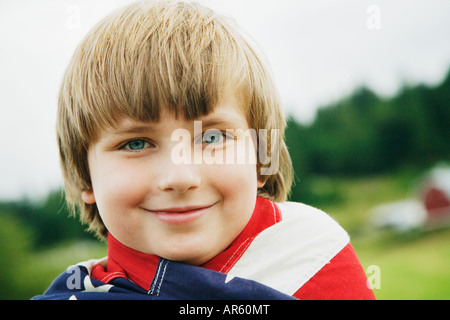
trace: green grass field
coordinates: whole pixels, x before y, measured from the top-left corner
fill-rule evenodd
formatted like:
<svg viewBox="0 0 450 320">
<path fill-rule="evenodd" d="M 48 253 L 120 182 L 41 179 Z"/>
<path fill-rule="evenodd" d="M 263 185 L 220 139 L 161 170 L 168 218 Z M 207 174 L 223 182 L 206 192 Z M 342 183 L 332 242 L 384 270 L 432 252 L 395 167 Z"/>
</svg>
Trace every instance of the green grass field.
<svg viewBox="0 0 450 320">
<path fill-rule="evenodd" d="M 374 290 L 377 299 L 450 299 L 450 228 L 431 231 L 416 230 L 403 234 L 398 234 L 388 231 L 378 231 L 371 228 L 369 222 L 369 213 L 371 208 L 380 203 L 404 199 L 411 195 L 411 187 L 413 183 L 412 174 L 395 174 L 377 177 L 356 179 L 338 179 L 331 181 L 331 185 L 337 187 L 341 200 L 337 203 L 321 208 L 332 216 L 349 232 L 354 247 L 365 270 L 371 270 L 368 266 L 377 266 L 379 273 L 379 288 Z M 55 277 L 65 270 L 68 266 L 84 260 L 105 257 L 106 249 L 104 244 L 84 242 L 80 243 L 62 244 L 57 247 L 43 251 L 35 252 L 23 262 L 15 280 L 18 292 L 8 298 L 27 299 L 43 292 Z M 327 182 L 317 178 L 319 185 Z"/>
<path fill-rule="evenodd" d="M 373 289 L 377 299 L 450 299 L 450 228 L 429 232 L 413 232 L 399 236 L 391 233 L 386 233 L 373 239 L 360 239 L 354 242 L 355 249 L 365 270 L 371 265 L 379 266 L 380 274 L 380 289 Z"/>
<path fill-rule="evenodd" d="M 355 249 L 365 270 L 370 266 L 374 265 L 379 267 L 380 275 L 380 289 L 374 289 L 377 299 L 450 299 L 450 227 L 434 230 L 414 230 L 401 234 L 387 230 L 381 231 L 373 229 L 370 224 L 370 209 L 381 203 L 405 199 L 414 196 L 415 174 L 406 172 L 377 177 L 356 179 L 339 179 L 332 184 L 338 186 L 343 201 L 335 205 L 322 208 L 336 219 L 350 234 Z"/>
</svg>

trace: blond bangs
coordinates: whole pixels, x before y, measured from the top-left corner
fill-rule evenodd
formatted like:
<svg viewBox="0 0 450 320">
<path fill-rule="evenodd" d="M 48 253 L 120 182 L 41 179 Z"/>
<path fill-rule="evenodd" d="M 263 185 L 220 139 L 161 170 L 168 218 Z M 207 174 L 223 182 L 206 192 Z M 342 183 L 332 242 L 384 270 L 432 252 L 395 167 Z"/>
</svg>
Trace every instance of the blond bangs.
<svg viewBox="0 0 450 320">
<path fill-rule="evenodd" d="M 62 103 L 71 105 L 73 123 L 77 125 L 78 132 L 87 141 L 91 141 L 99 129 L 114 126 L 123 115 L 144 121 L 159 121 L 161 109 L 165 108 L 189 120 L 209 113 L 224 96 L 231 92 L 238 94 L 241 103 L 248 104 L 248 91 L 249 68 L 246 55 L 239 37 L 230 30 L 222 17 L 218 17 L 211 10 L 196 5 L 176 2 L 169 6 L 163 1 L 161 6 L 150 3 L 138 6 L 132 5 L 109 16 L 99 23 L 78 48 L 68 69 L 61 93 Z"/>
</svg>

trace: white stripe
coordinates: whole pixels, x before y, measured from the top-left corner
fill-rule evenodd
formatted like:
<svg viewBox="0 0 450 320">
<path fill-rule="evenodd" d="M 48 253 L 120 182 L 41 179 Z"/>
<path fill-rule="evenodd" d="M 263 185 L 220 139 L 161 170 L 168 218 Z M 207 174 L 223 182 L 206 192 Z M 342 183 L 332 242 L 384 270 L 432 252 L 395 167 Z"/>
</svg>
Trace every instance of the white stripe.
<svg viewBox="0 0 450 320">
<path fill-rule="evenodd" d="M 107 262 L 107 257 L 103 257 L 105 258 L 97 259 L 93 259 L 86 261 L 80 262 L 74 265 L 68 267 L 67 270 L 78 266 L 84 266 L 87 270 L 89 275 L 91 275 L 91 273 L 92 269 L 95 265 L 100 264 L 105 268 L 106 268 Z"/>
<path fill-rule="evenodd" d="M 257 281 L 287 294 L 292 295 L 326 264 L 349 243 L 349 236 L 335 221 L 322 211 L 300 203 L 287 202 L 282 204 L 277 204 L 282 214 L 282 221 L 263 231 L 256 237 L 237 263 L 233 267 L 227 275 L 226 282 L 230 281 L 233 277 L 238 277 Z"/>
</svg>

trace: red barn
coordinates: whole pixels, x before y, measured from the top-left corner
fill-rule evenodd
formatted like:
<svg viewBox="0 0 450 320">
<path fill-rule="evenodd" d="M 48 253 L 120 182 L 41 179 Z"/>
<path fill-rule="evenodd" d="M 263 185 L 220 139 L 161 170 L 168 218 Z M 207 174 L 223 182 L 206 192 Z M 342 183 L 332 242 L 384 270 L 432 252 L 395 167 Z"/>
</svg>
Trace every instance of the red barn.
<svg viewBox="0 0 450 320">
<path fill-rule="evenodd" d="M 418 184 L 416 185 L 414 194 L 412 198 L 379 205 L 371 210 L 371 222 L 376 228 L 390 227 L 401 232 L 416 228 L 421 228 L 423 227 L 431 229 L 450 226 L 450 167 L 444 167 L 438 166 L 423 175 Z"/>
<path fill-rule="evenodd" d="M 420 194 L 423 204 L 428 214 L 427 221 L 427 225 L 438 226 L 450 223 L 450 168 L 438 167 L 431 170 L 428 175 L 426 175 L 421 185 Z"/>
</svg>

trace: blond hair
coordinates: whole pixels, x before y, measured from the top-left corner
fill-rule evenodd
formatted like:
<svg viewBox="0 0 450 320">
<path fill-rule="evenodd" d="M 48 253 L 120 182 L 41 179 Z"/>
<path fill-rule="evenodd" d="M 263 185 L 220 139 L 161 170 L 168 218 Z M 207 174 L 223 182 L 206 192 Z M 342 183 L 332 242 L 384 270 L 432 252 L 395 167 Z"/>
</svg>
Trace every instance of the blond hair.
<svg viewBox="0 0 450 320">
<path fill-rule="evenodd" d="M 227 19 L 198 4 L 173 1 L 141 2 L 134 3 L 112 13 L 96 25 L 78 46 L 65 74 L 59 94 L 57 132 L 67 202 L 73 213 L 79 208 L 81 221 L 88 224 L 101 238 L 107 236 L 107 230 L 101 219 L 96 205 L 85 204 L 82 200 L 81 192 L 92 188 L 87 158 L 87 151 L 102 129 L 115 126 L 120 118 L 124 115 L 143 121 L 158 121 L 163 107 L 189 120 L 210 113 L 219 101 L 232 91 L 245 108 L 250 129 L 278 129 L 277 142 L 279 157 L 278 170 L 271 175 L 259 176 L 266 183 L 259 191 L 259 195 L 275 201 L 284 201 L 291 187 L 292 177 L 290 158 L 284 140 L 285 121 L 277 92 L 268 70 L 247 41 Z M 272 144 L 269 139 L 266 152 L 270 155 Z"/>
</svg>

